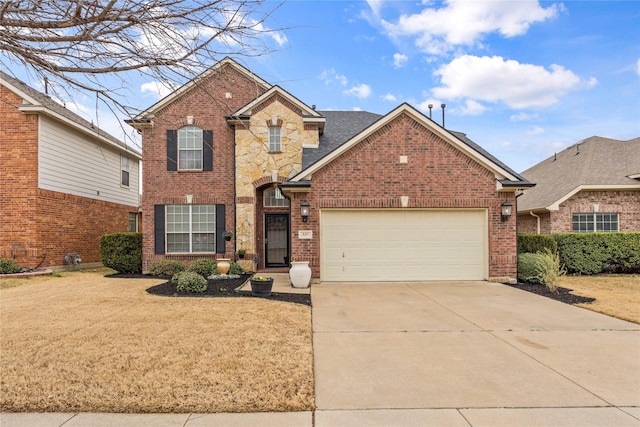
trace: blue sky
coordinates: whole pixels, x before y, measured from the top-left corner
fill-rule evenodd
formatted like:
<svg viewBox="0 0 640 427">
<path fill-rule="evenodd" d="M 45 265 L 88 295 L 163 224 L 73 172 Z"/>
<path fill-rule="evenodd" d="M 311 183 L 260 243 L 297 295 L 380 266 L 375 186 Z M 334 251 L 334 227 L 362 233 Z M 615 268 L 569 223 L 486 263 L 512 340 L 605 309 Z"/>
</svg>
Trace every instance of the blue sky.
<svg viewBox="0 0 640 427">
<path fill-rule="evenodd" d="M 448 1 L 298 1 L 285 1 L 264 24 L 268 29 L 287 28 L 264 37 L 274 52 L 255 58 L 239 58 L 240 62 L 271 83 L 279 85 L 309 105 L 316 105 L 319 110 L 363 110 L 384 114 L 405 101 L 428 114 L 427 104 L 434 104 L 433 119 L 441 123 L 441 104 L 446 103 L 446 128 L 463 132 L 516 171 L 520 172 L 558 151 L 593 135 L 622 139 L 640 137 L 640 1 L 584 1 L 542 2 L 521 0 L 501 1 L 452 0 Z M 164 91 L 155 89 L 152 81 L 132 80 L 132 103 L 143 109 L 153 104 Z M 114 117 L 101 108 L 99 125 L 117 136 L 124 137 Z M 90 117 L 95 115 L 89 98 L 77 100 L 77 108 Z M 269 1 L 265 7 L 274 7 L 277 3 Z"/>
</svg>

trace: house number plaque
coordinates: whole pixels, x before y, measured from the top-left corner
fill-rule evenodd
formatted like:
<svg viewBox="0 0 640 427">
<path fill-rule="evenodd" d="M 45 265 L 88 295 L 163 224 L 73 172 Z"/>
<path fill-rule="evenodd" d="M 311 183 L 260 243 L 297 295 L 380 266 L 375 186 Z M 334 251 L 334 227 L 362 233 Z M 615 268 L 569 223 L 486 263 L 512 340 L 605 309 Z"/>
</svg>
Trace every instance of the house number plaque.
<svg viewBox="0 0 640 427">
<path fill-rule="evenodd" d="M 313 231 L 311 230 L 299 230 L 299 239 L 312 239 L 313 237 Z"/>
</svg>

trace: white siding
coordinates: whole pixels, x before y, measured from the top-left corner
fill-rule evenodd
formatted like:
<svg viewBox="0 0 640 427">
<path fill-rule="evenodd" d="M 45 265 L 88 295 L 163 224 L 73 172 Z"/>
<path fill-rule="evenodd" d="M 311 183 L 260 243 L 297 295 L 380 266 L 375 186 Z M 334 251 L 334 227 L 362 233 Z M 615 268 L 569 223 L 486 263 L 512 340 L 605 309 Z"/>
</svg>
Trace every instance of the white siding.
<svg viewBox="0 0 640 427">
<path fill-rule="evenodd" d="M 105 201 L 133 206 L 139 206 L 139 161 L 135 158 L 130 156 L 130 168 L 129 187 L 121 187 L 121 153 L 100 142 L 45 116 L 40 115 L 38 163 L 38 173 L 39 187 L 43 189 Z"/>
</svg>

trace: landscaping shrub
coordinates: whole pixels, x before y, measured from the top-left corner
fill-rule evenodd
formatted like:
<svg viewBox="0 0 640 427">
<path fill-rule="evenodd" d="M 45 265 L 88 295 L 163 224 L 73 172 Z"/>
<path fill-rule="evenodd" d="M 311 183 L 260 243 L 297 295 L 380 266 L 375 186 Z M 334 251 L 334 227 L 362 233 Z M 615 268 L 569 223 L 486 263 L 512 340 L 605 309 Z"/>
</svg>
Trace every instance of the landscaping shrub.
<svg viewBox="0 0 640 427">
<path fill-rule="evenodd" d="M 12 260 L 3 258 L 0 257 L 0 274 L 12 274 L 21 272 L 22 270 L 21 266 L 16 263 Z"/>
<path fill-rule="evenodd" d="M 120 273 L 140 273 L 142 266 L 142 233 L 125 232 L 127 233 L 116 233 L 103 235 L 100 240 L 100 252 L 103 265 L 113 269 Z"/>
<path fill-rule="evenodd" d="M 536 253 L 523 253 L 518 256 L 518 280 L 526 283 L 539 284 L 545 285 L 550 291 L 555 292 L 557 289 L 557 284 L 559 280 L 565 273 L 565 269 L 561 267 L 559 255 L 546 248 L 544 251 Z"/>
<path fill-rule="evenodd" d="M 240 275 L 244 273 L 244 271 L 242 268 L 239 264 L 235 262 L 231 262 L 230 267 L 229 274 L 232 275 Z"/>
<path fill-rule="evenodd" d="M 195 272 L 191 271 L 187 271 L 181 272 L 173 276 L 172 281 L 177 281 L 177 290 L 195 293 L 201 293 L 206 291 L 208 286 L 206 279 L 199 274 Z"/>
<path fill-rule="evenodd" d="M 187 270 L 187 271 L 196 273 L 205 278 L 209 277 L 211 275 L 215 274 L 219 274 L 216 261 L 212 259 L 206 258 L 200 258 L 195 260 L 194 260 Z"/>
<path fill-rule="evenodd" d="M 561 261 L 566 267 L 568 273 L 590 275 L 601 273 L 640 273 L 640 232 L 624 232 L 622 233 L 565 233 L 553 235 L 556 240 Z"/>
<path fill-rule="evenodd" d="M 557 252 L 558 246 L 553 236 L 536 234 L 522 233 L 518 233 L 518 253 L 533 253 L 544 252 L 545 249 L 549 249 L 553 253 Z"/>
<path fill-rule="evenodd" d="M 156 260 L 150 265 L 149 270 L 149 274 L 157 276 L 172 276 L 177 273 L 185 271 L 184 265 L 180 262 L 176 260 Z"/>
</svg>

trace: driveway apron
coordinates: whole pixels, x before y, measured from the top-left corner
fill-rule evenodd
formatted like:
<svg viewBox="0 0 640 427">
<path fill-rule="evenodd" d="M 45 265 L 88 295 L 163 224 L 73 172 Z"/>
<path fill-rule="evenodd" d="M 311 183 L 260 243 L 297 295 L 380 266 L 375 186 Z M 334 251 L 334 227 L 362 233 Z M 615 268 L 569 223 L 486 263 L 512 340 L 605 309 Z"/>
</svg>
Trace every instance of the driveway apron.
<svg viewBox="0 0 640 427">
<path fill-rule="evenodd" d="M 485 282 L 411 282 L 407 283 L 324 283 L 312 286 L 314 363 L 316 390 L 315 427 L 358 425 L 427 425 L 476 426 L 595 425 L 640 426 L 640 325 L 571 306 L 504 285 Z"/>
</svg>

